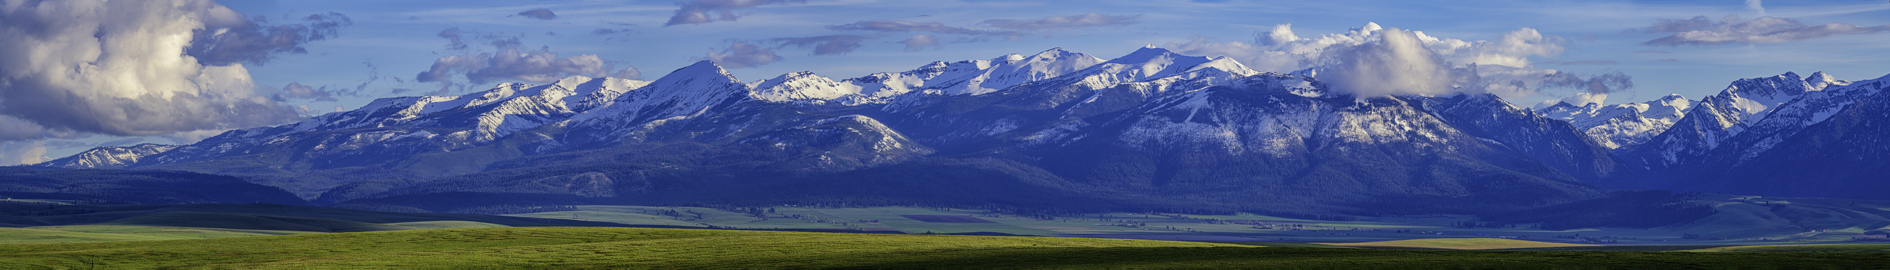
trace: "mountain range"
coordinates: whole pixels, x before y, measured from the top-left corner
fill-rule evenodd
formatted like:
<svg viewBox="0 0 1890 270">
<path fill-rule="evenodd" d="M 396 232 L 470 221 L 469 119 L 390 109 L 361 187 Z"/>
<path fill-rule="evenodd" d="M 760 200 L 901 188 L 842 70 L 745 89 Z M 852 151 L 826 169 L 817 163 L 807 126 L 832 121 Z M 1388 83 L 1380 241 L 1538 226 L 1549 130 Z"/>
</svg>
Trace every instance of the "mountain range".
<svg viewBox="0 0 1890 270">
<path fill-rule="evenodd" d="M 1883 199 L 1886 148 L 1884 78 L 1849 83 L 1819 72 L 1803 78 L 1793 73 L 1737 81 L 1719 94 L 1694 101 L 1675 95 L 1646 102 L 1610 105 L 1566 103 L 1535 110 L 1518 107 L 1494 95 L 1356 97 L 1324 84 L 1313 73 L 1260 73 L 1226 57 L 1185 56 L 1161 48 L 1147 47 L 1111 60 L 1054 48 L 1034 55 L 1010 54 L 986 60 L 930 63 L 908 71 L 835 79 L 804 71 L 743 83 L 712 62 L 702 61 L 650 81 L 575 76 L 543 85 L 507 83 L 466 95 L 383 98 L 355 110 L 327 114 L 286 125 L 234 130 L 188 145 L 103 147 L 34 166 L 64 168 L 176 170 L 225 175 L 280 188 L 317 204 L 384 211 L 444 211 L 500 205 L 611 204 L 917 204 L 1323 214 L 1470 213 L 1513 210 L 1595 198 L 1612 189 L 1659 189 L 1747 194 Z"/>
</svg>

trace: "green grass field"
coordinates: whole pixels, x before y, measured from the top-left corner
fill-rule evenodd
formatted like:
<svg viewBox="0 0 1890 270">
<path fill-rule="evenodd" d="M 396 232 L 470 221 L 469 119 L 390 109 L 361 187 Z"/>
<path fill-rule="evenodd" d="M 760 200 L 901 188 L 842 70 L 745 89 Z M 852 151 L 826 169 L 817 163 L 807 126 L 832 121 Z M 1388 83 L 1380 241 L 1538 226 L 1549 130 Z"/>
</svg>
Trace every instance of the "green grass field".
<svg viewBox="0 0 1890 270">
<path fill-rule="evenodd" d="M 0 269 L 137 269 L 160 268 L 205 269 L 398 269 L 686 268 L 1048 268 L 1071 269 L 1112 268 L 1289 268 L 1312 269 L 1408 268 L 1578 268 L 1582 269 L 1665 268 L 1822 268 L 1853 269 L 1882 268 L 1890 254 L 1846 252 L 1802 253 L 1742 252 L 1456 251 L 1273 247 L 1211 243 L 1075 238 L 865 234 L 640 228 L 538 227 L 419 230 L 312 234 L 211 239 L 85 243 L 0 245 Z"/>
<path fill-rule="evenodd" d="M 308 233 L 309 232 L 184 227 L 152 226 L 104 225 L 74 225 L 72 226 L 48 226 L 28 228 L 0 228 L 0 244 L 53 243 L 165 240 L 263 236 Z"/>
<path fill-rule="evenodd" d="M 1419 239 L 1388 241 L 1345 243 L 1321 243 L 1325 245 L 1356 247 L 1385 248 L 1409 248 L 1432 249 L 1467 250 L 1525 249 L 1538 248 L 1588 247 L 1593 245 L 1558 243 L 1505 239 L 1479 238 L 1444 238 L 1440 239 Z"/>
</svg>

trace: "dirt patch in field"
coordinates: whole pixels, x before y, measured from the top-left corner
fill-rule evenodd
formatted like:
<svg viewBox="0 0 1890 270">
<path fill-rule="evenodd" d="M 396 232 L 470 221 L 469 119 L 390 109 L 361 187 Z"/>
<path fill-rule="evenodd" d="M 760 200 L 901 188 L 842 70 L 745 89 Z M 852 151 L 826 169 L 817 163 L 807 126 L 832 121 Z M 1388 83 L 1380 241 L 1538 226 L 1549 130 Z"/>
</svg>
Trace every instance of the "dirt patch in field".
<svg viewBox="0 0 1890 270">
<path fill-rule="evenodd" d="M 937 223 L 994 223 L 994 222 L 969 216 L 945 215 L 900 215 L 903 217 L 924 222 Z"/>
</svg>

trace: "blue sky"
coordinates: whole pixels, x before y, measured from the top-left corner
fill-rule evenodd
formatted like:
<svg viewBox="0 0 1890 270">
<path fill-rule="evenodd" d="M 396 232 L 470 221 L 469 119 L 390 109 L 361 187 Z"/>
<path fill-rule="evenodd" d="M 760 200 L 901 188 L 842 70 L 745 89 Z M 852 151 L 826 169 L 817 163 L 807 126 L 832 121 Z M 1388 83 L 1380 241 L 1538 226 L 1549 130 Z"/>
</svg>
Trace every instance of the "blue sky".
<svg viewBox="0 0 1890 270">
<path fill-rule="evenodd" d="M 1286 23 L 1295 36 L 1308 40 L 1361 28 L 1368 23 L 1414 31 L 1444 40 L 1497 41 L 1528 29 L 1543 37 L 1525 53 L 1491 45 L 1469 49 L 1485 55 L 1521 57 L 1521 69 L 1537 72 L 1560 71 L 1583 79 L 1614 73 L 1630 79 L 1633 87 L 1610 86 L 1607 103 L 1644 101 L 1676 92 L 1693 99 L 1716 93 L 1734 79 L 1824 71 L 1846 80 L 1873 79 L 1890 73 L 1890 1 L 1878 0 L 1744 1 L 944 1 L 803 0 L 511 1 L 253 1 L 217 1 L 261 26 L 308 26 L 325 36 L 300 35 L 300 41 L 257 53 L 237 63 L 254 83 L 253 95 L 274 100 L 258 102 L 298 108 L 296 114 L 309 115 L 359 107 L 374 98 L 428 94 L 456 94 L 483 90 L 496 83 L 578 75 L 624 75 L 629 67 L 650 80 L 701 59 L 718 60 L 742 81 L 765 79 L 789 72 L 811 71 L 837 79 L 908 70 L 930 62 L 993 58 L 1008 53 L 1030 54 L 1056 47 L 1109 59 L 1151 44 L 1193 54 L 1264 55 L 1243 46 L 1266 47 L 1266 33 Z M 62 157 L 98 145 L 187 142 L 223 130 L 259 124 L 232 120 L 185 127 L 158 127 L 99 124 L 63 126 L 60 118 L 13 112 L 0 125 L 15 130 L 0 147 L 0 163 Z M 493 52 L 552 56 L 549 67 L 509 69 L 466 66 L 455 70 L 448 59 L 489 60 Z M 1586 92 L 1579 87 L 1542 87 L 1506 96 L 1515 104 L 1525 106 Z M 455 28 L 461 44 L 443 37 Z M 216 71 L 198 54 L 204 72 Z M 1660 32 L 1662 26 L 1685 26 L 1690 28 Z M 754 57 L 763 49 L 776 57 Z M 1274 71 L 1250 62 L 1259 71 Z"/>
</svg>

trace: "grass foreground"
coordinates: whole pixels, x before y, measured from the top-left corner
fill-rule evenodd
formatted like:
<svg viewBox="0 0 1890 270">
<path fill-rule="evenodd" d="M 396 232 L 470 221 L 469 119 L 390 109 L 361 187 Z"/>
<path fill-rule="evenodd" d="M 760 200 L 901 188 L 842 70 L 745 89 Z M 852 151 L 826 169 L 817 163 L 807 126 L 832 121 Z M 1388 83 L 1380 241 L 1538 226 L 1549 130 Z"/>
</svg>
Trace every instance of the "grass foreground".
<svg viewBox="0 0 1890 270">
<path fill-rule="evenodd" d="M 513 227 L 336 233 L 182 240 L 0 245 L 0 269 L 141 269 L 145 268 L 220 269 L 389 269 L 696 268 L 1292 268 L 1333 269 L 1386 268 L 1577 268 L 1588 269 L 1655 268 L 1817 268 L 1862 269 L 1884 268 L 1890 253 L 1862 253 L 1514 251 L 1384 250 L 1365 249 L 1272 247 L 1213 243 L 1080 238 L 865 234 L 679 229 L 567 227 Z M 1871 251 L 1881 247 L 1849 250 Z"/>
<path fill-rule="evenodd" d="M 1531 248 L 1554 248 L 1595 246 L 1596 245 L 1556 243 L 1508 239 L 1482 238 L 1440 238 L 1438 239 L 1419 239 L 1371 242 L 1347 243 L 1321 243 L 1327 245 L 1378 248 L 1410 248 L 1433 249 L 1468 250 L 1522 249 Z"/>
</svg>

